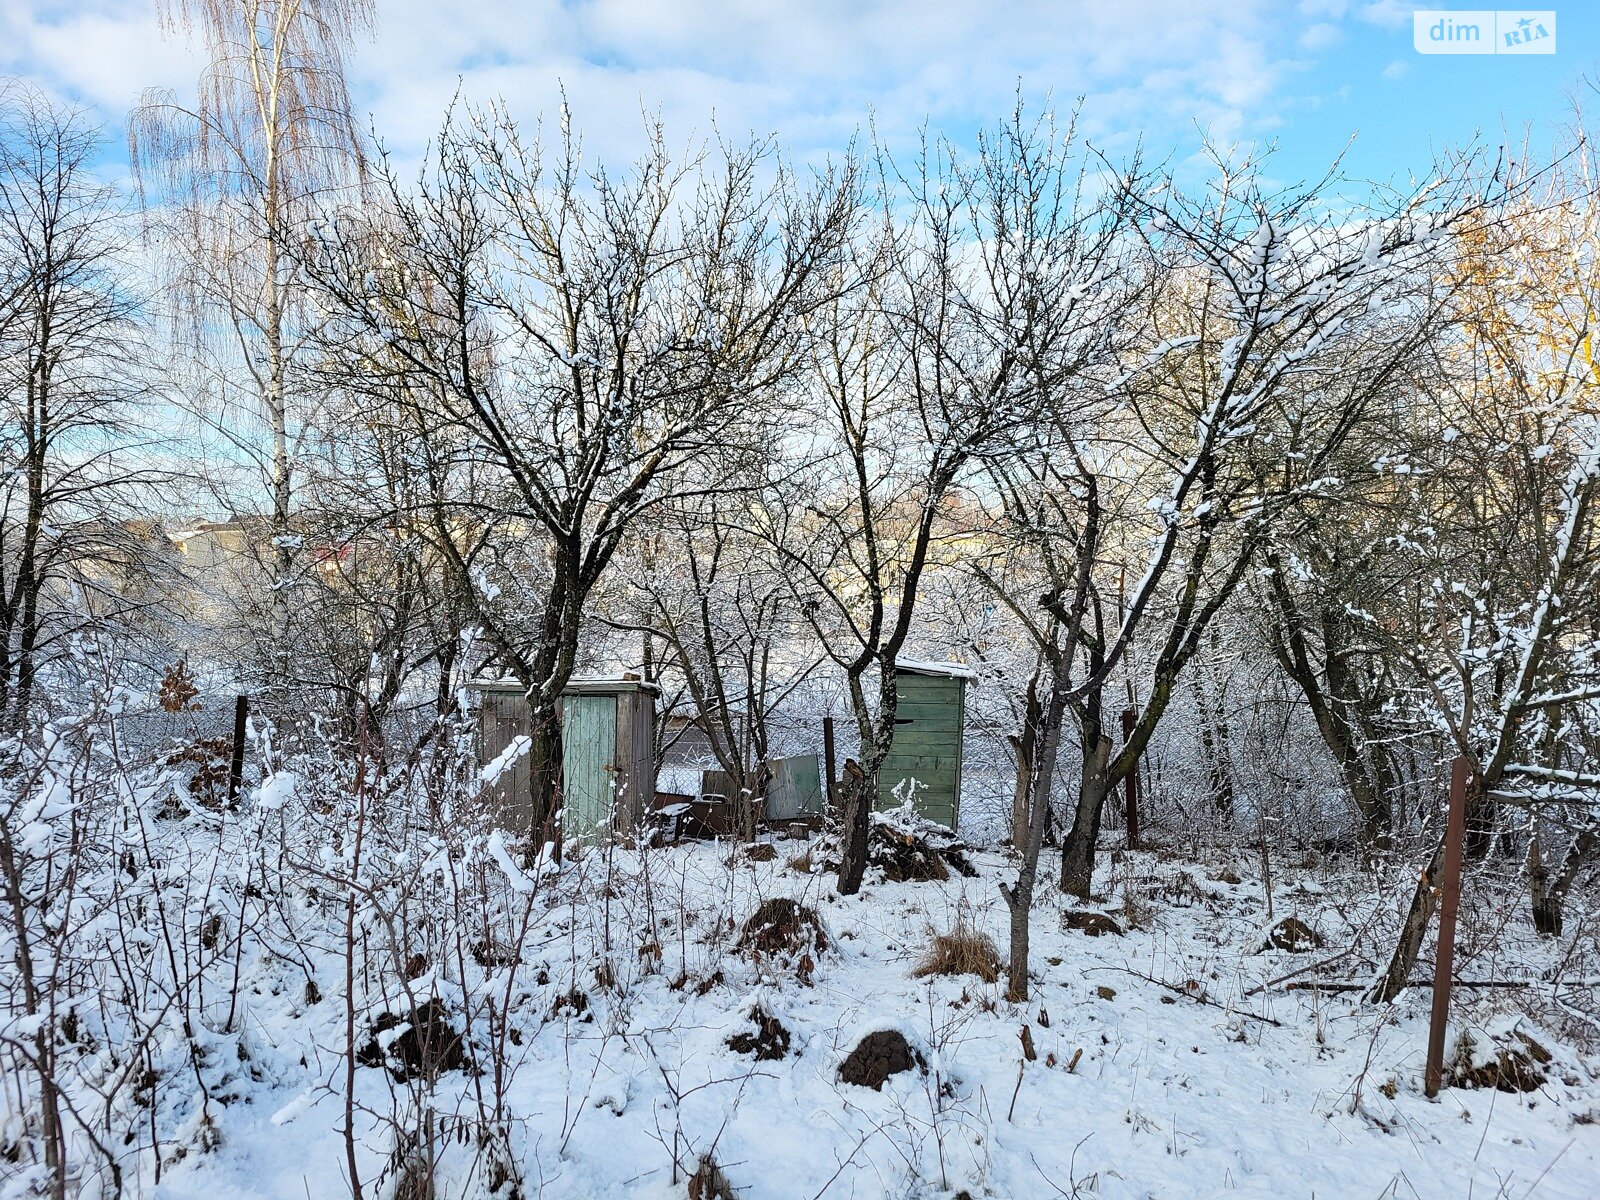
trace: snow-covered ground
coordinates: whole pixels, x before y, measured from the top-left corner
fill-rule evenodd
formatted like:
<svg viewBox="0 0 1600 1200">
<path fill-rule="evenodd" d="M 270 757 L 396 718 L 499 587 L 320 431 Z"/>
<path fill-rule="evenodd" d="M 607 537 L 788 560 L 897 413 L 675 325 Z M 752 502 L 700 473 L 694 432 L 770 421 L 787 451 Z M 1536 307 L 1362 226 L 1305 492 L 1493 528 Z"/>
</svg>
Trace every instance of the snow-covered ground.
<svg viewBox="0 0 1600 1200">
<path fill-rule="evenodd" d="M 1431 1102 L 1421 1092 L 1428 994 L 1409 994 L 1390 1011 L 1360 1004 L 1354 994 L 1250 988 L 1338 952 L 1364 935 L 1318 871 L 1279 868 L 1275 916 L 1296 915 L 1328 937 L 1325 951 L 1262 953 L 1264 907 L 1258 879 L 1238 883 L 1226 860 L 1203 866 L 1138 854 L 1105 869 L 1112 913 L 1131 891 L 1138 928 L 1096 939 L 1060 928 L 1064 900 L 1049 888 L 1033 918 L 1036 983 L 1027 1004 L 1005 1003 L 1003 985 L 970 976 L 913 976 L 933 934 L 965 923 L 990 933 L 1004 954 L 1004 906 L 995 885 L 1014 870 L 998 852 L 977 854 L 978 877 L 909 884 L 870 883 L 857 897 L 836 897 L 832 877 L 789 864 L 805 844 L 778 841 L 774 861 L 749 863 L 743 849 L 706 843 L 591 858 L 542 885 L 521 965 L 490 967 L 468 988 L 514 998 L 501 1092 L 526 1196 L 683 1198 L 699 1158 L 710 1155 L 743 1200 L 842 1197 L 1502 1197 L 1585 1200 L 1600 1194 L 1600 1061 L 1517 1009 L 1531 994 L 1505 991 L 1464 996 L 1457 1022 L 1522 1028 L 1555 1054 L 1545 1085 L 1527 1094 L 1449 1088 Z M 242 1085 L 218 1117 L 219 1147 L 168 1165 L 156 1193 L 172 1198 L 347 1196 L 343 1003 L 333 994 L 308 1001 L 301 965 L 263 960 L 245 965 Z M 428 1090 L 366 1065 L 355 1071 L 356 1162 L 367 1196 L 393 1195 L 396 1124 L 425 1127 L 411 1101 Z M 811 967 L 738 951 L 739 926 L 764 898 L 796 896 L 819 912 L 830 942 Z M 493 1073 L 448 1070 L 426 1100 L 439 1145 L 438 1196 L 480 1194 L 488 1182 L 452 1142 L 452 1119 L 485 1093 Z M 839 1064 L 866 1031 L 900 1029 L 929 1064 L 891 1077 L 880 1092 L 839 1081 Z M 762 1062 L 727 1045 L 760 1006 L 791 1033 L 787 1056 Z M 444 955 L 410 982 L 423 993 L 453 977 Z M 1026 1025 L 1038 1057 L 1025 1061 L 1020 1033 Z M 487 1069 L 481 1045 L 467 1054 Z"/>
</svg>

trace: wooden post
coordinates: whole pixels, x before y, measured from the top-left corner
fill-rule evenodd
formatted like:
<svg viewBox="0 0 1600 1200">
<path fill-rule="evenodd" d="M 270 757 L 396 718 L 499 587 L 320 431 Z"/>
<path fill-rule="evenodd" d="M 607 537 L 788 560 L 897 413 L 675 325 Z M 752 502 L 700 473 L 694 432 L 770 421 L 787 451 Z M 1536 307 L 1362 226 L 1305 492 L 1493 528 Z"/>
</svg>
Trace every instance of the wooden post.
<svg viewBox="0 0 1600 1200">
<path fill-rule="evenodd" d="M 834 718 L 830 715 L 823 718 L 825 787 L 825 808 L 827 815 L 831 816 L 835 814 L 837 807 L 837 787 Z"/>
<path fill-rule="evenodd" d="M 236 699 L 232 744 L 228 780 L 227 802 L 230 807 L 235 803 L 241 784 L 249 698 L 245 695 L 239 695 Z"/>
<path fill-rule="evenodd" d="M 1428 1048 L 1425 1071 L 1425 1094 L 1430 1098 L 1436 1096 L 1442 1084 L 1443 1059 L 1452 980 L 1455 934 L 1460 895 L 1461 873 L 1470 760 L 1460 755 L 1453 763 L 1440 890 L 1440 910 Z"/>
<path fill-rule="evenodd" d="M 1125 778 L 1126 844 L 1129 849 L 1138 849 L 1140 840 L 1139 811 L 1139 764 L 1136 762 Z M 1130 741 L 1136 724 L 1136 712 L 1132 707 L 1123 709 L 1121 716 L 1122 731 L 1125 745 Z"/>
</svg>

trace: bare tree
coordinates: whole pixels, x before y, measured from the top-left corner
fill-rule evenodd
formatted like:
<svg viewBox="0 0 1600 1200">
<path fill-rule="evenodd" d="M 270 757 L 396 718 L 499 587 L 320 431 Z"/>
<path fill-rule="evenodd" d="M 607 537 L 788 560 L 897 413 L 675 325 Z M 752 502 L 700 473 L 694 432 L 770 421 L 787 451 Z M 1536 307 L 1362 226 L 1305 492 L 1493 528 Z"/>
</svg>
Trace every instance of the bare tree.
<svg viewBox="0 0 1600 1200">
<path fill-rule="evenodd" d="M 1412 671 L 1421 711 L 1444 733 L 1444 749 L 1470 760 L 1466 851 L 1473 860 L 1490 854 L 1505 807 L 1527 813 L 1526 865 L 1536 928 L 1543 934 L 1560 932 L 1562 899 L 1598 844 L 1593 806 L 1600 783 L 1583 731 L 1600 691 L 1594 596 L 1600 587 L 1600 426 L 1595 409 L 1596 369 L 1590 351 L 1599 294 L 1594 269 L 1595 210 L 1591 185 L 1584 179 L 1567 182 L 1557 201 L 1536 204 L 1530 195 L 1513 209 L 1519 220 L 1482 225 L 1464 235 L 1454 270 L 1460 283 L 1459 334 L 1441 354 L 1442 406 L 1451 424 L 1407 470 L 1422 481 L 1408 493 L 1410 535 L 1399 543 L 1421 581 L 1413 623 L 1366 631 Z M 1389 1001 L 1405 987 L 1420 951 L 1443 858 L 1443 835 L 1436 833 L 1387 968 L 1368 996 Z M 1564 831 L 1568 844 L 1551 872 L 1543 844 Z"/>
<path fill-rule="evenodd" d="M 390 170 L 383 173 L 381 209 L 342 216 L 336 235 L 317 240 L 308 259 L 323 301 L 335 315 L 328 353 L 360 367 L 347 386 L 397 410 L 416 441 L 416 466 L 428 475 L 430 544 L 445 564 L 496 662 L 526 687 L 533 710 L 529 826 L 541 831 L 551 813 L 559 764 L 559 698 L 574 670 L 587 599 L 642 516 L 673 498 L 723 487 L 705 467 L 711 451 L 757 438 L 764 404 L 793 376 L 801 320 L 820 300 L 856 212 L 854 169 L 849 164 L 803 188 L 761 143 L 675 163 L 656 129 L 647 154 L 624 176 L 585 169 L 577 142 L 564 131 L 548 163 L 544 142 L 525 143 L 511 119 L 496 111 L 445 126 L 417 189 L 408 192 Z M 496 556 L 515 559 L 514 570 L 496 569 Z"/>
<path fill-rule="evenodd" d="M 82 113 L 56 107 L 37 93 L 16 86 L 0 92 L 0 403 L 5 407 L 0 429 L 0 713 L 11 728 L 24 724 L 35 706 L 41 672 L 67 655 L 72 638 L 132 614 L 149 598 L 162 558 L 154 525 L 133 520 L 132 500 L 157 479 L 141 444 L 140 409 L 150 390 L 141 378 L 137 299 L 126 286 L 119 238 L 125 230 L 117 198 L 93 173 L 102 138 Z"/>
<path fill-rule="evenodd" d="M 1151 336 L 1108 390 L 1118 398 L 1124 441 L 1101 478 L 1137 479 L 1146 504 L 1122 507 L 1130 524 L 1116 543 L 1131 549 L 1113 569 L 1134 583 L 1114 624 L 1103 614 L 1100 588 L 1077 621 L 1088 664 L 1068 695 L 1078 709 L 1084 772 L 1076 812 L 1063 844 L 1061 887 L 1088 897 L 1103 806 L 1111 791 L 1133 770 L 1172 699 L 1179 677 L 1275 529 L 1339 482 L 1330 467 L 1343 441 L 1378 410 L 1437 327 L 1444 299 L 1430 288 L 1440 236 L 1477 209 L 1473 197 L 1423 190 L 1395 198 L 1386 213 L 1356 224 L 1335 221 L 1320 211 L 1324 183 L 1281 194 L 1267 191 L 1254 163 L 1232 166 L 1218 159 L 1216 181 L 1198 196 L 1186 196 L 1173 180 L 1124 189 L 1147 250 L 1168 275 L 1147 308 Z M 1134 728 L 1114 754 L 1104 728 L 1105 688 L 1135 661 L 1129 655 L 1136 637 L 1142 646 Z"/>
<path fill-rule="evenodd" d="M 1115 191 L 1090 197 L 1085 186 L 1102 183 L 1079 155 L 1071 127 L 1059 132 L 1048 119 L 1028 124 L 1019 108 L 1008 123 L 982 140 L 975 201 L 986 234 L 982 260 L 984 332 L 1015 366 L 1025 417 L 982 461 L 1000 510 L 998 563 L 976 557 L 969 565 L 1000 603 L 1009 608 L 1030 640 L 1040 665 L 1029 685 L 1019 734 L 1014 837 L 1022 856 L 1017 881 L 1000 887 L 1010 914 L 1009 998 L 1022 1001 L 1028 994 L 1029 924 L 1066 713 L 1094 589 L 1094 571 L 1105 515 L 1098 479 L 1089 465 L 1094 440 L 1110 433 L 1101 423 L 1112 413 L 1105 397 L 1117 361 L 1132 336 L 1124 316 L 1138 311 L 1136 301 L 1151 275 L 1127 248 L 1124 207 Z"/>
<path fill-rule="evenodd" d="M 885 154 L 880 157 L 882 222 L 855 257 L 869 266 L 865 283 L 842 297 L 814 324 L 813 351 L 818 428 L 827 432 L 814 469 L 793 483 L 810 495 L 808 516 L 785 551 L 807 613 L 824 649 L 844 673 L 862 750 L 856 771 L 847 772 L 840 803 L 845 830 L 839 890 L 852 895 L 861 885 L 879 770 L 892 749 L 898 717 L 897 660 L 912 642 L 920 590 L 928 573 L 951 558 L 973 502 L 965 487 L 1071 369 L 1080 314 L 1070 300 L 1074 286 L 1086 293 L 1092 281 L 1070 276 L 1077 263 L 1065 253 L 1073 221 L 1054 128 L 1025 120 L 1021 110 L 988 141 L 977 165 L 964 167 L 949 144 L 925 146 L 909 172 L 901 174 Z"/>
<path fill-rule="evenodd" d="M 786 515 L 760 503 L 760 493 L 742 489 L 730 479 L 728 490 L 663 507 L 639 532 L 629 552 L 629 570 L 619 572 L 619 594 L 603 617 L 607 624 L 661 643 L 661 656 L 649 663 L 648 677 L 679 682 L 720 769 L 730 777 L 736 795 L 758 801 L 770 787 L 771 717 L 821 663 L 768 540 L 750 530 L 753 517 L 769 528 Z M 762 462 L 745 460 L 732 468 L 757 484 L 766 478 Z"/>
</svg>

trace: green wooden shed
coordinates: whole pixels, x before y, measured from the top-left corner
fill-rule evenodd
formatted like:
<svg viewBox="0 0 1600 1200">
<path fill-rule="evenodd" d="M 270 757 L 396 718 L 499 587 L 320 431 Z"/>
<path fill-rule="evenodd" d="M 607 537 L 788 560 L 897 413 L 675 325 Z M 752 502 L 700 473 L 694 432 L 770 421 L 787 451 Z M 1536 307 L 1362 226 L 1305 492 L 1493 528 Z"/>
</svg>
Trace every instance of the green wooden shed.
<svg viewBox="0 0 1600 1200">
<path fill-rule="evenodd" d="M 655 795 L 653 723 L 657 686 L 630 679 L 573 679 L 562 694 L 562 837 L 567 842 L 591 843 L 632 831 L 653 807 Z M 514 738 L 528 735 L 531 719 L 530 705 L 520 684 L 514 681 L 480 680 L 474 685 L 480 695 L 479 748 L 481 762 L 493 764 L 506 753 Z M 524 833 L 531 818 L 531 779 L 525 754 L 508 763 L 488 784 L 500 803 L 505 826 Z"/>
<path fill-rule="evenodd" d="M 896 665 L 898 708 L 894 743 L 879 772 L 877 804 L 879 811 L 897 807 L 901 800 L 895 793 L 909 779 L 916 780 L 915 809 L 924 817 L 953 829 L 958 822 L 964 726 L 965 691 L 974 674 L 964 664 L 929 663 L 900 660 Z"/>
</svg>

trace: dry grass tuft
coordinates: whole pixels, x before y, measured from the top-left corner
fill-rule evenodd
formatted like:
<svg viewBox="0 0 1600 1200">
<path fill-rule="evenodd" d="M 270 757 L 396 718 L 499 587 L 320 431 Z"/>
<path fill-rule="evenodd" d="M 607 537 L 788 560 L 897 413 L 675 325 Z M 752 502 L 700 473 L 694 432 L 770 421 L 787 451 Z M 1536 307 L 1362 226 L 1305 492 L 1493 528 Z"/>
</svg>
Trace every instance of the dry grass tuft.
<svg viewBox="0 0 1600 1200">
<path fill-rule="evenodd" d="M 913 972 L 914 978 L 934 975 L 976 975 L 990 984 L 997 981 L 1003 967 L 996 944 L 988 934 L 974 929 L 964 922 L 959 922 L 950 932 L 935 934 L 925 955 Z"/>
<path fill-rule="evenodd" d="M 1124 925 L 1127 929 L 1148 930 L 1155 924 L 1156 910 L 1149 893 L 1141 885 L 1130 857 L 1122 866 L 1120 883 L 1123 903 L 1120 911 Z"/>
<path fill-rule="evenodd" d="M 1148 930 L 1155 924 L 1156 907 L 1146 898 L 1136 893 L 1128 893 L 1125 897 L 1120 911 L 1125 928 L 1136 930 Z"/>
<path fill-rule="evenodd" d="M 689 1200 L 738 1200 L 738 1195 L 717 1163 L 708 1154 L 701 1158 L 694 1173 L 689 1177 L 687 1189 Z"/>
</svg>

